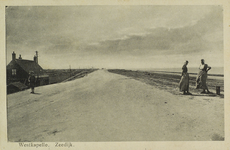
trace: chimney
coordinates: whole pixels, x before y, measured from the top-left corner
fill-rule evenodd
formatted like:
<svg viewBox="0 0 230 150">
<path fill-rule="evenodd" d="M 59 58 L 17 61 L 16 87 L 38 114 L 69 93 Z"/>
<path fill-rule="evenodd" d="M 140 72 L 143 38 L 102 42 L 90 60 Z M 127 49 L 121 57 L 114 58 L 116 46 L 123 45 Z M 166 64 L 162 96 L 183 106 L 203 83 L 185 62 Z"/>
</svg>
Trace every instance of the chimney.
<svg viewBox="0 0 230 150">
<path fill-rule="evenodd" d="M 22 59 L 21 54 L 19 55 L 19 59 Z"/>
<path fill-rule="evenodd" d="M 14 51 L 13 50 L 12 56 L 12 60 L 16 60 L 16 55 Z"/>
<path fill-rule="evenodd" d="M 34 62 L 38 63 L 38 52 L 36 50 L 36 55 L 34 57 Z"/>
<path fill-rule="evenodd" d="M 34 57 L 34 62 L 38 63 L 37 60 L 36 54 Z"/>
</svg>

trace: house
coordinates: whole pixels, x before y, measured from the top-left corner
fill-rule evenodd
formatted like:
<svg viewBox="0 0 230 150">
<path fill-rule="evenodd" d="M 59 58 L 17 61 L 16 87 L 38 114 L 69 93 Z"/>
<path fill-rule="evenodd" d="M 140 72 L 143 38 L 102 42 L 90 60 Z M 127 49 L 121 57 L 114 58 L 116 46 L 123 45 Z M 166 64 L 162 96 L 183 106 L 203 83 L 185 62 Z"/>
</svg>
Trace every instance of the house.
<svg viewBox="0 0 230 150">
<path fill-rule="evenodd" d="M 43 68 L 38 64 L 38 53 L 36 50 L 36 55 L 34 56 L 34 60 L 28 60 L 22 59 L 22 57 L 20 54 L 18 59 L 16 59 L 16 54 L 14 51 L 12 54 L 12 58 L 11 62 L 7 65 L 7 85 L 14 82 L 20 82 L 24 84 L 24 85 L 28 85 L 28 78 L 31 71 L 33 71 L 37 79 L 37 81 L 36 86 L 45 85 L 49 84 L 49 76 L 44 74 Z"/>
</svg>

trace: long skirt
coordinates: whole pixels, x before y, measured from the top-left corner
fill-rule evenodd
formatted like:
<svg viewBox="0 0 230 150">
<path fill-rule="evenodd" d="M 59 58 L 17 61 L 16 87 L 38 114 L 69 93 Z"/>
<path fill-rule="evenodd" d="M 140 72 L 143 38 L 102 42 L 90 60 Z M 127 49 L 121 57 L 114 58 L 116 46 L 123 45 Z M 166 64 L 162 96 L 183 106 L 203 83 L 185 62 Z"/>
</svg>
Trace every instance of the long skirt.
<svg viewBox="0 0 230 150">
<path fill-rule="evenodd" d="M 207 81 L 207 72 L 205 71 L 200 70 L 202 71 L 198 72 L 198 74 L 196 80 L 196 88 L 200 88 L 204 90 L 208 89 L 207 88 L 206 79 Z"/>
<path fill-rule="evenodd" d="M 188 91 L 189 89 L 189 74 L 187 73 L 183 73 L 183 74 L 179 83 L 179 87 L 180 91 Z"/>
</svg>

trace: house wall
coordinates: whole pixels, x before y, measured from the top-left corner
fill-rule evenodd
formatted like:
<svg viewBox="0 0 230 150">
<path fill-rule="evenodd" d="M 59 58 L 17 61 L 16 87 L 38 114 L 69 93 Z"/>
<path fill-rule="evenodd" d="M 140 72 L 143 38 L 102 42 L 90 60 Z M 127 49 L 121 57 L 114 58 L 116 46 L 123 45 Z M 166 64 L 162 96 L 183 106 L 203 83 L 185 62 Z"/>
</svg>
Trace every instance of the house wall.
<svg viewBox="0 0 230 150">
<path fill-rule="evenodd" d="M 15 61 L 11 61 L 7 66 L 7 84 L 11 83 L 12 82 L 16 82 L 20 81 L 22 83 L 26 83 L 24 82 L 28 79 L 29 75 L 29 74 L 20 67 Z M 12 75 L 12 69 L 16 69 L 16 75 Z"/>
</svg>

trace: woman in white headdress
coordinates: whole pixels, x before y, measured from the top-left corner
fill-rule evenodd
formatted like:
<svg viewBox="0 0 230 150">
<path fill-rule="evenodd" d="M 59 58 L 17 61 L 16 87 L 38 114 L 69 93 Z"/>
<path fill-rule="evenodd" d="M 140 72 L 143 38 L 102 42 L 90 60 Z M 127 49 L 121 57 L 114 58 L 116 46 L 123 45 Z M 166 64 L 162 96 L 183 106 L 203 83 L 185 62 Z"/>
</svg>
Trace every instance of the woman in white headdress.
<svg viewBox="0 0 230 150">
<path fill-rule="evenodd" d="M 196 89 L 201 88 L 204 90 L 200 93 L 202 93 L 202 94 L 206 93 L 205 89 L 206 91 L 207 89 L 207 94 L 211 93 L 208 89 L 206 82 L 207 78 L 207 72 L 212 68 L 206 64 L 205 65 L 204 59 L 201 59 L 201 65 L 200 65 L 198 74 L 196 80 Z"/>
</svg>

